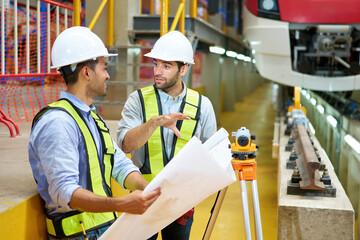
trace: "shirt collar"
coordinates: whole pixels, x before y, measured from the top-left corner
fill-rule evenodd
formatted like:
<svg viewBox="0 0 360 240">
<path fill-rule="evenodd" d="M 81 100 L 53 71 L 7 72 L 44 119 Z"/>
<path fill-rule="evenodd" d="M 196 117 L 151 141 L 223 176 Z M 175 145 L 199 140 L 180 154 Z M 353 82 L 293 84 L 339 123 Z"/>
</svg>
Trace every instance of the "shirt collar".
<svg viewBox="0 0 360 240">
<path fill-rule="evenodd" d="M 174 101 L 181 101 L 186 95 L 187 89 L 186 85 L 182 82 L 183 90 L 175 99 Z M 173 97 L 169 95 L 161 89 L 158 89 L 159 93 L 161 97 L 165 97 L 167 99 L 165 100 L 172 99 L 173 99 Z"/>
<path fill-rule="evenodd" d="M 84 112 L 90 113 L 91 110 L 96 110 L 95 106 L 92 104 L 89 106 L 87 105 L 79 99 L 70 93 L 63 91 L 61 91 L 60 96 L 60 98 L 64 98 L 69 100 L 79 109 Z"/>
</svg>

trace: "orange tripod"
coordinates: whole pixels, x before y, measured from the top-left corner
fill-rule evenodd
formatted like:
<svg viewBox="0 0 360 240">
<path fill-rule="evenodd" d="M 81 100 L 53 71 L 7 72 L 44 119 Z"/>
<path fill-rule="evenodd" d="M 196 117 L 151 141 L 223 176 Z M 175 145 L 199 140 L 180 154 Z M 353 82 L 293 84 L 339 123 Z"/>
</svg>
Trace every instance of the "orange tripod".
<svg viewBox="0 0 360 240">
<path fill-rule="evenodd" d="M 249 130 L 242 126 L 237 132 L 232 135 L 237 137 L 235 143 L 231 144 L 232 160 L 232 166 L 234 170 L 238 172 L 241 190 L 242 201 L 242 205 L 245 229 L 246 239 L 251 240 L 251 233 L 249 212 L 246 181 L 252 181 L 252 191 L 255 220 L 256 234 L 258 240 L 263 240 L 262 230 L 258 192 L 257 183 L 257 175 L 256 168 L 257 164 L 255 160 L 255 153 L 258 146 L 250 141 L 255 139 L 255 135 L 250 135 Z M 227 190 L 227 186 L 219 192 L 216 199 L 208 224 L 203 237 L 203 240 L 209 240 L 212 231 L 221 206 Z"/>
</svg>

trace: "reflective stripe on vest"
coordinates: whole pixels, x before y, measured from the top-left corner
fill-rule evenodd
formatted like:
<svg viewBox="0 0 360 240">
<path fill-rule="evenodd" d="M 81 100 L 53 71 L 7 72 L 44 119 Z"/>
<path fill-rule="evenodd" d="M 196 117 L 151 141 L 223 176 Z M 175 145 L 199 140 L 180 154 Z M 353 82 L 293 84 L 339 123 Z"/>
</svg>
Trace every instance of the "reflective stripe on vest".
<svg viewBox="0 0 360 240">
<path fill-rule="evenodd" d="M 108 129 L 103 121 L 92 111 L 91 115 L 94 119 L 100 134 L 104 155 L 103 153 L 104 175 L 101 171 L 99 157 L 93 137 L 87 125 L 78 111 L 76 107 L 71 104 L 67 99 L 60 99 L 60 100 L 49 105 L 41 110 L 34 118 L 33 125 L 48 109 L 59 109 L 68 113 L 76 122 L 84 138 L 88 156 L 87 157 L 89 169 L 89 175 L 88 184 L 87 188 L 95 194 L 101 196 L 111 196 L 110 181 L 113 164 L 113 154 L 116 152 Z M 46 218 L 48 233 L 59 238 L 63 238 L 81 233 L 83 232 L 79 221 L 81 221 L 86 231 L 105 224 L 115 219 L 116 213 L 111 212 L 103 213 L 90 213 L 86 212 L 72 211 L 50 219 Z M 103 181 L 104 177 L 107 189 L 104 188 Z"/>
<path fill-rule="evenodd" d="M 200 108 L 199 106 L 201 98 L 201 95 L 197 92 L 191 89 L 187 89 L 186 99 L 184 105 L 182 113 L 183 113 L 190 117 L 191 119 L 192 120 L 178 121 L 177 126 L 179 130 L 180 128 L 181 138 L 174 138 L 172 151 L 171 156 L 171 158 L 177 154 L 192 137 L 195 131 L 197 125 L 200 112 Z"/>
<path fill-rule="evenodd" d="M 191 138 L 194 134 L 196 129 L 200 114 L 201 96 L 199 93 L 191 89 L 187 88 L 186 98 L 184 98 L 179 111 L 189 116 L 192 120 L 177 121 L 177 128 L 179 129 L 182 136 L 179 140 L 174 134 L 173 144 L 170 157 L 168 157 L 164 146 L 162 134 L 162 127 L 158 127 L 145 145 L 145 161 L 144 165 L 141 169 L 143 176 L 147 181 L 151 181 L 179 151 Z M 159 96 L 154 86 L 149 86 L 138 90 L 138 91 L 142 105 L 144 120 L 143 118 L 144 123 L 150 120 L 151 117 L 162 115 L 162 108 Z"/>
</svg>

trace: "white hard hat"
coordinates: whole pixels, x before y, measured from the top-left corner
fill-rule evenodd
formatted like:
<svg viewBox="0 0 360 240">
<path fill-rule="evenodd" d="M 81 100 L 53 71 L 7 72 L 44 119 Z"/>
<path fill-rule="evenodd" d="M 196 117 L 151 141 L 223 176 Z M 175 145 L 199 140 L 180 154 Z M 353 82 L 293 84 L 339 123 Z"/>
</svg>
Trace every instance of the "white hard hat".
<svg viewBox="0 0 360 240">
<path fill-rule="evenodd" d="M 185 36 L 185 35 L 178 31 L 171 31 L 159 38 L 150 52 L 144 55 L 144 56 L 162 60 L 167 61 L 176 61 L 183 62 L 189 64 L 194 64 L 193 54 L 193 49 L 191 44 L 189 40 Z"/>
<path fill-rule="evenodd" d="M 117 56 L 117 54 L 109 54 L 104 44 L 100 38 L 88 28 L 79 26 L 75 26 L 77 27 L 72 27 L 65 30 L 57 37 L 53 45 L 51 54 L 52 60 L 52 69 L 61 67 L 82 62 L 99 57 Z"/>
</svg>

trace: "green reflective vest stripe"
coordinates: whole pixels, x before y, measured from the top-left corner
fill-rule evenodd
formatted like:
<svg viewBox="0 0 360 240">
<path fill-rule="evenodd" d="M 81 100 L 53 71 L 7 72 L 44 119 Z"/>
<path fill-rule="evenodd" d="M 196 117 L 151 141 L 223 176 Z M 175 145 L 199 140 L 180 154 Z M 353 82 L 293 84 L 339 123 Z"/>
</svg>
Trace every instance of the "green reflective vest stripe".
<svg viewBox="0 0 360 240">
<path fill-rule="evenodd" d="M 61 99 L 60 100 L 49 105 L 41 110 L 34 118 L 33 125 L 47 110 L 56 108 L 67 112 L 76 122 L 84 138 L 88 156 L 89 176 L 87 189 L 100 196 L 111 196 L 110 182 L 113 164 L 113 154 L 116 152 L 108 129 L 104 122 L 93 112 L 91 112 L 91 116 L 93 117 L 99 131 L 102 142 L 103 152 L 104 152 L 103 156 L 104 172 L 101 171 L 99 157 L 93 137 L 89 129 L 76 107 L 71 104 L 67 99 Z M 81 233 L 82 231 L 80 220 L 83 224 L 85 230 L 96 228 L 105 224 L 108 225 L 116 218 L 116 213 L 111 212 L 103 213 L 91 213 L 85 212 L 73 211 L 54 217 L 50 217 L 46 219 L 48 233 L 59 238 L 63 238 Z M 106 185 L 107 189 L 103 186 Z"/>
<path fill-rule="evenodd" d="M 143 173 L 153 173 L 151 174 L 143 174 L 143 177 L 149 182 L 160 172 L 164 165 L 163 155 L 166 154 L 165 150 L 163 146 L 162 138 L 162 127 L 158 127 L 153 133 L 145 145 L 145 159 L 146 167 L 151 169 L 144 170 L 144 167 L 142 170 Z M 144 123 L 150 120 L 152 117 L 162 115 L 161 108 L 158 108 L 158 101 L 159 97 L 157 95 L 153 86 L 150 86 L 140 89 L 139 93 L 141 94 L 142 98 L 142 105 L 144 120 L 143 118 Z"/>
<path fill-rule="evenodd" d="M 96 123 L 98 128 L 102 134 L 100 134 L 102 141 L 105 145 L 105 149 L 103 149 L 104 155 L 104 163 L 105 167 L 104 172 L 104 177 L 109 190 L 111 189 L 111 178 L 113 162 L 113 156 L 115 152 L 115 149 L 113 145 L 112 138 L 111 138 L 109 130 L 105 124 L 99 117 L 95 112 L 91 111 L 91 114 Z"/>
<path fill-rule="evenodd" d="M 194 135 L 199 118 L 201 101 L 201 95 L 197 92 L 191 89 L 187 88 L 186 98 L 184 98 L 179 111 L 189 116 L 192 120 L 177 121 L 177 126 L 182 136 L 180 140 L 174 135 L 172 150 L 170 156 L 167 156 L 162 135 L 162 127 L 158 127 L 145 145 L 145 161 L 144 166 L 140 169 L 143 174 L 143 176 L 147 181 L 151 181 L 178 152 L 191 138 Z M 148 121 L 151 117 L 162 115 L 162 109 L 159 94 L 154 86 L 149 86 L 138 90 L 138 91 L 142 105 L 142 109 L 144 118 L 144 123 Z"/>
<path fill-rule="evenodd" d="M 181 135 L 181 138 L 178 138 L 174 139 L 172 153 L 172 157 L 176 155 L 192 137 L 196 128 L 198 116 L 196 115 L 200 113 L 200 111 L 198 111 L 199 102 L 201 98 L 201 95 L 197 92 L 191 89 L 187 89 L 187 93 L 184 107 L 182 112 L 187 115 L 192 119 L 188 120 L 182 121 L 182 123 L 180 131 Z"/>
</svg>

